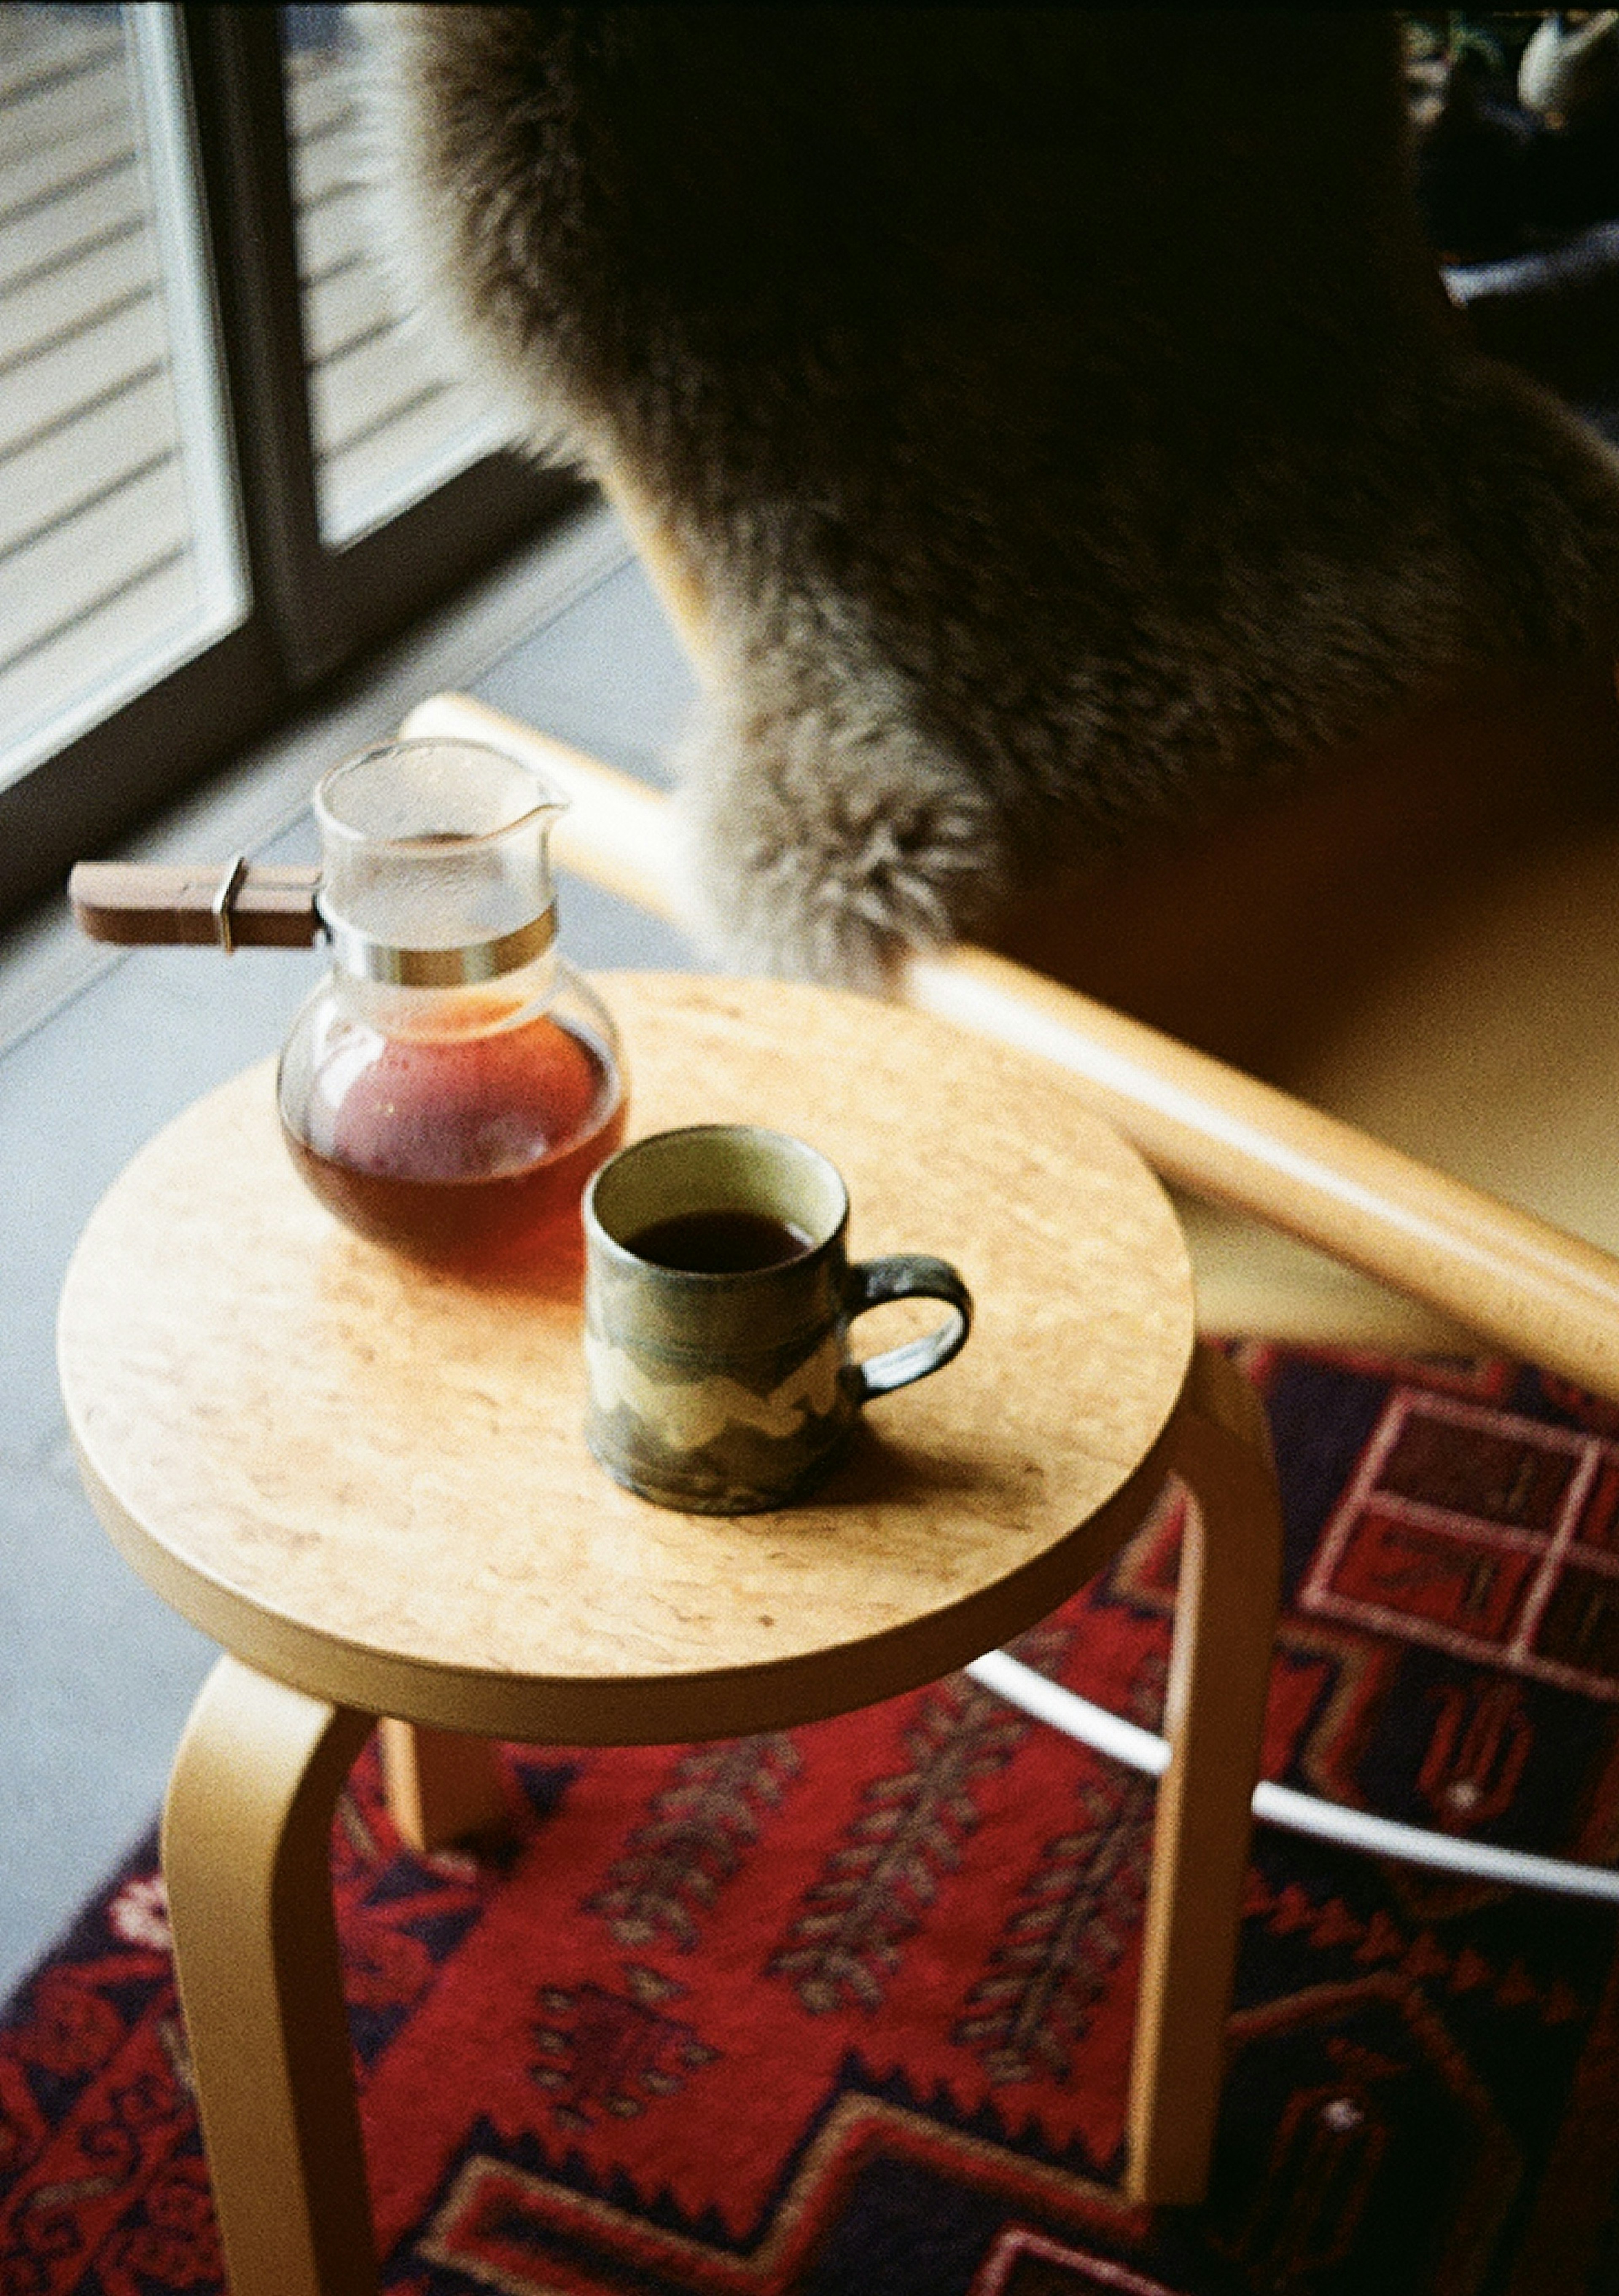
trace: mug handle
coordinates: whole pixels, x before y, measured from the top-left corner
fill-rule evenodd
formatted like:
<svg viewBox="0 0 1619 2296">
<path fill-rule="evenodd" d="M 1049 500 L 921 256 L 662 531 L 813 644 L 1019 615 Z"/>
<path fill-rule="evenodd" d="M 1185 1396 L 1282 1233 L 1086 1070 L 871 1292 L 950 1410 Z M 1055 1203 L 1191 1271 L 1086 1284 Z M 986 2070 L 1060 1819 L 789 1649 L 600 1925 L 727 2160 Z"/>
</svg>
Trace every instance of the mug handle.
<svg viewBox="0 0 1619 2296">
<path fill-rule="evenodd" d="M 965 1344 L 972 1324 L 972 1297 L 958 1273 L 944 1260 L 925 1254 L 893 1255 L 850 1266 L 850 1320 L 881 1304 L 908 1297 L 928 1297 L 947 1301 L 955 1311 L 950 1320 L 933 1332 L 901 1344 L 864 1362 L 850 1364 L 847 1375 L 857 1406 L 910 1383 L 949 1363 Z"/>
</svg>

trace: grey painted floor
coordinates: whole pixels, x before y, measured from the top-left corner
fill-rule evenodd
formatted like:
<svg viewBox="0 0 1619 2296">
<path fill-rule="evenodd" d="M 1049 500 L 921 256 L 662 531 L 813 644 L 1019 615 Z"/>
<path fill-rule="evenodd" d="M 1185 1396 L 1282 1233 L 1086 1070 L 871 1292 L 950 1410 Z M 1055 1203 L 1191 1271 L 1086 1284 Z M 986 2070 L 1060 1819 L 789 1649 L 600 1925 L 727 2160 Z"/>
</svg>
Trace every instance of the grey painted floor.
<svg viewBox="0 0 1619 2296">
<path fill-rule="evenodd" d="M 174 1743 L 213 1649 L 150 1595 L 113 1552 L 80 1494 L 57 1393 L 52 1349 L 55 1304 L 64 1268 L 83 1220 L 136 1148 L 196 1095 L 278 1046 L 297 1005 L 322 969 L 317 955 L 148 949 L 114 958 L 86 947 L 59 919 L 0 953 L 0 1013 L 15 1037 L 0 1058 L 0 1165 L 8 1179 L 0 1219 L 5 1371 L 0 1405 L 0 1997 L 23 1976 L 156 1815 Z M 213 858 L 245 845 L 260 859 L 316 857 L 301 796 L 328 764 L 390 730 L 413 701 L 452 685 L 654 782 L 690 695 L 684 662 L 625 544 L 604 512 L 594 512 L 401 652 L 323 718 L 257 756 L 140 843 L 144 852 Z M 564 947 L 582 964 L 692 967 L 696 955 L 670 930 L 582 884 L 563 880 L 559 898 Z"/>
</svg>

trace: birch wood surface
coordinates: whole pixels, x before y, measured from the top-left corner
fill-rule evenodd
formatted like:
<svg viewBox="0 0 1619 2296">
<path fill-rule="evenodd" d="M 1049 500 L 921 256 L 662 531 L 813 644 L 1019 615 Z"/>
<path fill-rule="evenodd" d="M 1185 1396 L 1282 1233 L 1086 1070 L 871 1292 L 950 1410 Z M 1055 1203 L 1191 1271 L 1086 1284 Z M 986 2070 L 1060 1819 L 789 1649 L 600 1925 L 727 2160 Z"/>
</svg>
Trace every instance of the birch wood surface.
<svg viewBox="0 0 1619 2296">
<path fill-rule="evenodd" d="M 900 1008 L 808 987 L 609 974 L 600 984 L 624 1034 L 633 1133 L 703 1120 L 755 1120 L 803 1136 L 833 1157 L 850 1184 L 856 1257 L 916 1248 L 953 1259 L 976 1297 L 974 1333 L 955 1364 L 869 1408 L 851 1456 L 810 1504 L 729 1521 L 657 1509 L 606 1480 L 584 1447 L 579 1312 L 574 1298 L 483 1289 L 418 1269 L 340 1228 L 299 1183 L 279 1137 L 268 1063 L 199 1103 L 139 1154 L 91 1218 L 66 1281 L 60 1323 L 62 1387 L 88 1489 L 113 1538 L 160 1595 L 247 1662 L 315 1696 L 407 1720 L 528 1740 L 631 1742 L 737 1733 L 835 1711 L 936 1677 L 1046 1614 L 1117 1544 L 1089 1528 L 1157 1442 L 1181 1390 L 1194 1338 L 1189 1268 L 1172 1210 L 1146 1168 L 1048 1065 Z M 863 1317 L 856 1347 L 871 1353 L 903 1334 L 907 1308 Z"/>
</svg>

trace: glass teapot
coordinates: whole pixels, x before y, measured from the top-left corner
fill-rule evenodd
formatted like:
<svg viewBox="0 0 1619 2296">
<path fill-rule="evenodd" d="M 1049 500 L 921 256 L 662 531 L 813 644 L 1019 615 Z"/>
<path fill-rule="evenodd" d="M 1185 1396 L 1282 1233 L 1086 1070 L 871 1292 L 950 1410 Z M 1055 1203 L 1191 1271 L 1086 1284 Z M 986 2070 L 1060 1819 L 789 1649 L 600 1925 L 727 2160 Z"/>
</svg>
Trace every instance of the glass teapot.
<svg viewBox="0 0 1619 2296">
<path fill-rule="evenodd" d="M 281 1056 L 276 1086 L 281 1127 L 297 1168 L 316 1196 L 353 1229 L 416 1260 L 474 1276 L 519 1278 L 576 1273 L 583 1260 L 578 1208 L 585 1183 L 621 1140 L 626 1107 L 615 1029 L 600 999 L 558 952 L 547 834 L 565 803 L 532 772 L 497 750 L 456 737 L 382 744 L 332 769 L 313 795 L 323 856 L 319 872 L 217 870 L 205 916 L 197 897 L 201 873 L 152 873 L 143 910 L 134 872 L 82 864 L 70 885 L 80 924 L 101 939 L 311 941 L 325 933 L 333 966 L 295 1017 Z"/>
</svg>

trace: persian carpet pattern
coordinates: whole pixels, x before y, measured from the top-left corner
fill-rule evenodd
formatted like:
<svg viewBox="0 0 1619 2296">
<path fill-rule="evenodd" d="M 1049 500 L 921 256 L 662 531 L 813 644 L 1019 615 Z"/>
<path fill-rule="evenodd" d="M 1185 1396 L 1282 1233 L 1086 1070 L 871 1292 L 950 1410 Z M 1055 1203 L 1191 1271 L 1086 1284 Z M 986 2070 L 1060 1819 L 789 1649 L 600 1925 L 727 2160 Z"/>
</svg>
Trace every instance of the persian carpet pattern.
<svg viewBox="0 0 1619 2296">
<path fill-rule="evenodd" d="M 1598 2296 L 1619 2290 L 1619 1993 L 1614 1909 L 1430 1874 L 1257 1830 L 1214 2176 L 1203 2207 L 1148 2212 L 1122 2199 L 1123 2115 L 1154 1788 L 956 1677 L 840 1719 L 741 1741 L 626 1750 L 508 1749 L 513 1832 L 484 1855 L 412 1856 L 391 1832 L 369 1751 L 345 1791 L 333 1838 L 333 1879 L 387 2296 Z M 1237 1355 L 1265 1396 L 1278 1444 L 1289 1554 L 1264 1757 L 1271 1777 L 1442 1832 L 1619 1864 L 1619 1414 L 1527 1368 L 1493 1360 L 1417 1364 L 1247 1346 Z M 85 1914 L 0 2021 L 0 2296 L 210 2296 L 223 2285 L 153 1849 L 144 1845 Z M 1172 1488 L 1111 1569 L 1018 1645 L 1027 1661 L 1149 1727 L 1161 1712 L 1184 1499 Z"/>
</svg>

